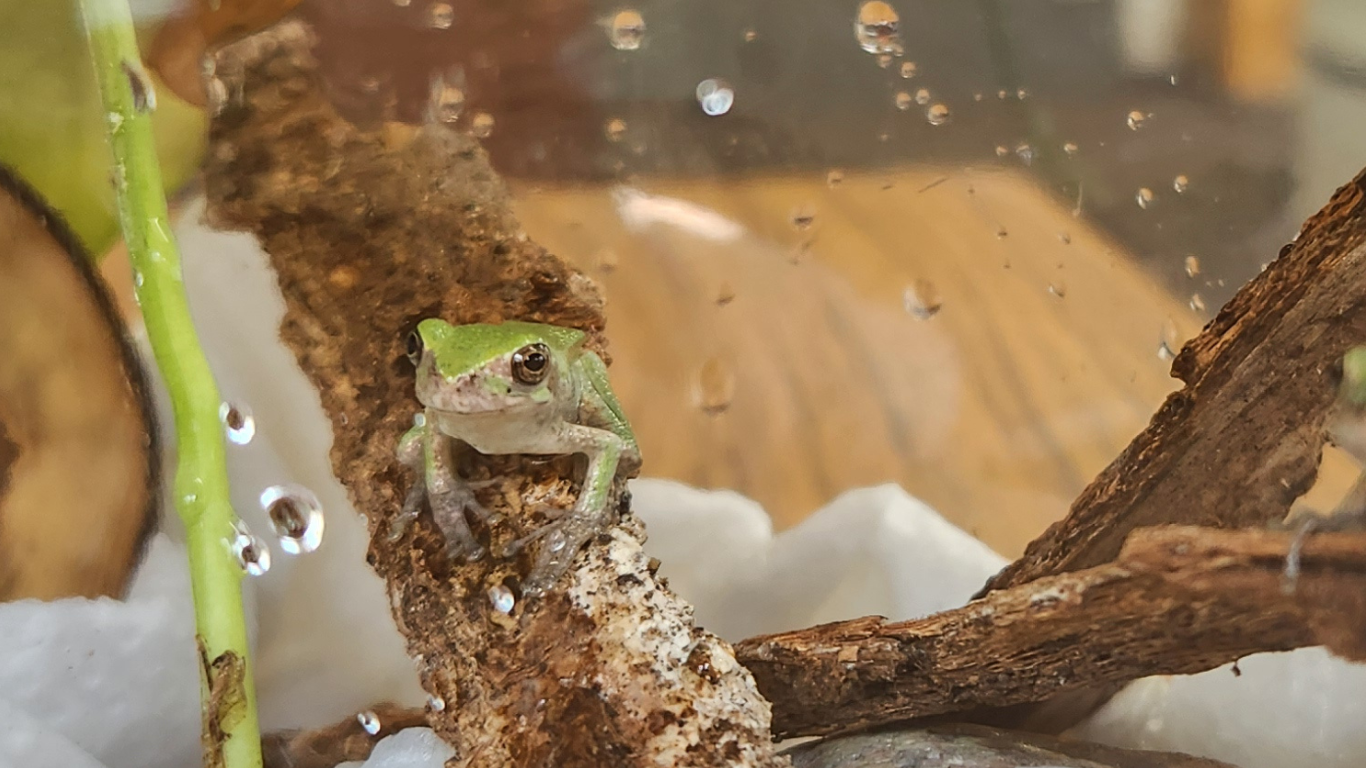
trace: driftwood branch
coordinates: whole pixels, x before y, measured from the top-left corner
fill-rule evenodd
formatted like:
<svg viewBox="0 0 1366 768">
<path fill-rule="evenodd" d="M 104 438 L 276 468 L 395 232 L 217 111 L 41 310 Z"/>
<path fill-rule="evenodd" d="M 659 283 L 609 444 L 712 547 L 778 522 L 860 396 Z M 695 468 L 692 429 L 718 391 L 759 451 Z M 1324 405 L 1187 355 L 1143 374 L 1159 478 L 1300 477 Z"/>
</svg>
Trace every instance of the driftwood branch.
<svg viewBox="0 0 1366 768">
<path fill-rule="evenodd" d="M 1123 681 L 1154 674 L 1188 674 L 1211 669 L 1249 654 L 1321 644 L 1352 659 L 1366 659 L 1366 533 L 1331 533 L 1306 536 L 1298 547 L 1299 577 L 1287 582 L 1286 564 L 1297 534 L 1288 532 L 1215 530 L 1190 526 L 1136 531 L 1115 562 L 1087 570 L 1043 578 L 1023 586 L 995 592 L 964 607 L 916 620 L 892 623 L 873 617 L 747 640 L 736 647 L 739 660 L 751 669 L 764 695 L 774 704 L 774 730 L 781 737 L 817 735 L 988 705 L 996 706 L 1036 701 L 1098 683 Z"/>
<path fill-rule="evenodd" d="M 1293 502 L 1313 485 L 1320 457 L 1323 421 L 1335 395 L 1331 373 L 1345 351 L 1366 337 L 1366 171 L 1338 190 L 1324 209 L 1307 221 L 1295 242 L 1233 298 L 1173 362 L 1173 374 L 1185 382 L 1184 388 L 1170 396 L 1148 426 L 1075 500 L 1068 516 L 1032 542 L 1023 556 L 992 579 L 982 592 L 1016 586 L 1044 576 L 1096 566 L 1113 560 L 1127 536 L 1137 528 L 1167 524 L 1207 525 L 1228 528 L 1261 526 L 1284 518 Z"/>
</svg>

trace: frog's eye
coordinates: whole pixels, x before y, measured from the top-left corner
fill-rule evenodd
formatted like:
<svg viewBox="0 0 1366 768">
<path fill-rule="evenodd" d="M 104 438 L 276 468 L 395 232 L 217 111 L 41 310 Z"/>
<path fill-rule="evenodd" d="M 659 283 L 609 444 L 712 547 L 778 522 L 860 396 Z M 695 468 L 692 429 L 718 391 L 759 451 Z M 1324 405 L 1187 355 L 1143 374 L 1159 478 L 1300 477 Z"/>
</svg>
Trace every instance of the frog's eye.
<svg viewBox="0 0 1366 768">
<path fill-rule="evenodd" d="M 550 363 L 548 351 L 544 344 L 534 343 L 523 347 L 515 352 L 511 359 L 511 368 L 514 378 L 520 383 L 530 385 L 537 384 L 544 380 L 549 371 Z"/>
<path fill-rule="evenodd" d="M 406 353 L 411 362 L 415 365 L 419 364 L 424 350 L 424 345 L 420 334 L 415 330 L 408 335 L 406 343 Z"/>
</svg>

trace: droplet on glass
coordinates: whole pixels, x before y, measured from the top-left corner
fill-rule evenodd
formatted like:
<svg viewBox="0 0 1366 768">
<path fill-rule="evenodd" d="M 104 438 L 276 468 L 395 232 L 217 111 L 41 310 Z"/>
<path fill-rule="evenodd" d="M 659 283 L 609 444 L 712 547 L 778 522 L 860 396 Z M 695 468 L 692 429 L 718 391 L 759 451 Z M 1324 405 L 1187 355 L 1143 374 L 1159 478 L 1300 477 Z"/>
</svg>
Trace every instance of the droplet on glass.
<svg viewBox="0 0 1366 768">
<path fill-rule="evenodd" d="M 920 320 L 928 320 L 939 312 L 942 308 L 942 301 L 936 286 L 928 280 L 919 279 L 903 290 L 903 308 L 907 313 Z"/>
<path fill-rule="evenodd" d="M 1072 241 L 1070 234 L 1066 232 L 1061 232 L 1058 234 L 1058 238 L 1061 243 L 1065 245 L 1070 245 Z"/>
<path fill-rule="evenodd" d="M 1206 309 L 1206 305 L 1202 296 L 1198 293 L 1192 293 L 1190 300 L 1189 305 L 1192 310 L 1198 312 L 1204 312 Z"/>
<path fill-rule="evenodd" d="M 429 696 L 427 704 L 429 709 L 434 712 L 443 712 L 446 708 L 446 703 L 443 697 L 432 695 L 434 696 Z"/>
<path fill-rule="evenodd" d="M 1189 185 L 1189 181 L 1186 175 L 1182 174 L 1175 177 L 1173 181 L 1173 189 L 1178 193 L 1183 193 L 1187 191 Z"/>
<path fill-rule="evenodd" d="M 397 7 L 407 7 L 411 4 L 411 0 L 391 0 L 393 4 Z"/>
<path fill-rule="evenodd" d="M 718 288 L 716 293 L 715 302 L 717 306 L 726 306 L 734 300 L 736 295 L 733 286 L 727 282 L 722 282 Z"/>
<path fill-rule="evenodd" d="M 471 123 L 471 131 L 476 138 L 486 138 L 492 134 L 495 124 L 495 120 L 493 116 L 486 112 L 478 112 L 473 117 Z"/>
<path fill-rule="evenodd" d="M 1145 187 L 1139 189 L 1135 197 L 1136 201 L 1140 208 L 1145 209 L 1149 208 L 1155 200 L 1155 196 L 1151 189 Z"/>
<path fill-rule="evenodd" d="M 1010 152 L 1009 148 L 1004 145 L 997 145 L 995 149 L 996 155 L 1000 158 L 1004 158 L 1008 156 Z"/>
<path fill-rule="evenodd" d="M 1019 160 L 1027 166 L 1032 165 L 1035 155 L 1034 149 L 1030 144 L 1022 142 L 1016 146 L 1015 153 Z"/>
<path fill-rule="evenodd" d="M 1023 100 L 1027 98 L 1028 94 L 1027 90 L 1023 88 L 1019 88 L 1016 93 L 1017 100 Z"/>
<path fill-rule="evenodd" d="M 1048 289 L 1049 293 L 1060 299 L 1065 298 L 1067 290 L 1066 284 L 1061 280 L 1055 280 L 1049 284 Z"/>
<path fill-rule="evenodd" d="M 510 589 L 504 585 L 499 584 L 492 587 L 488 590 L 488 597 L 493 608 L 500 613 L 506 614 L 510 614 L 515 606 L 515 597 Z"/>
<path fill-rule="evenodd" d="M 1157 352 L 1157 357 L 1161 360 L 1166 361 L 1170 361 L 1174 359 L 1175 355 L 1172 349 L 1164 339 L 1159 344 Z"/>
<path fill-rule="evenodd" d="M 619 258 L 616 251 L 612 249 L 603 249 L 597 253 L 597 263 L 599 270 L 605 273 L 609 273 L 615 270 L 619 263 Z"/>
<path fill-rule="evenodd" d="M 694 382 L 694 399 L 697 406 L 707 414 L 716 415 L 724 412 L 731 406 L 736 388 L 735 377 L 729 366 L 718 356 L 708 360 L 702 365 Z"/>
<path fill-rule="evenodd" d="M 917 90 L 915 97 L 916 103 L 923 106 L 928 104 L 931 98 L 931 95 L 928 89 L 922 88 Z"/>
<path fill-rule="evenodd" d="M 894 102 L 898 110 L 905 111 L 910 109 L 914 102 L 912 97 L 908 92 L 900 91 L 895 94 Z"/>
<path fill-rule="evenodd" d="M 1007 97 L 1008 93 L 1005 89 L 1001 89 L 997 91 L 997 96 L 999 100 L 1003 100 Z"/>
<path fill-rule="evenodd" d="M 744 31 L 743 38 L 745 42 L 751 42 L 757 39 L 757 31 L 751 29 Z"/>
<path fill-rule="evenodd" d="M 1073 142 L 1066 142 L 1063 146 L 1064 152 L 1070 157 L 1076 155 L 1079 150 L 1078 145 Z"/>
<path fill-rule="evenodd" d="M 1188 276 L 1193 278 L 1200 274 L 1201 267 L 1198 257 L 1194 255 L 1188 255 L 1184 261 L 1185 272 Z"/>
<path fill-rule="evenodd" d="M 908 79 L 916 76 L 918 70 L 917 63 L 908 61 L 902 63 L 899 68 L 900 76 Z"/>
<path fill-rule="evenodd" d="M 710 116 L 717 116 L 727 113 L 732 107 L 734 100 L 734 93 L 731 87 L 723 80 L 716 78 L 709 78 L 699 83 L 695 92 L 696 98 L 704 113 Z"/>
<path fill-rule="evenodd" d="M 426 25 L 432 29 L 447 30 L 453 25 L 455 14 L 453 7 L 449 4 L 444 2 L 435 2 L 428 6 L 426 21 Z"/>
<path fill-rule="evenodd" d="M 281 549 L 289 554 L 301 554 L 315 551 L 321 544 L 324 528 L 324 517 L 321 505 L 315 494 L 307 488 L 296 485 L 274 485 L 264 490 L 259 497 L 259 503 L 268 516 L 279 541 Z"/>
<path fill-rule="evenodd" d="M 432 81 L 430 100 L 432 113 L 438 121 L 449 124 L 457 122 L 463 110 L 465 99 L 464 91 L 458 87 L 446 84 L 443 78 L 438 76 Z"/>
<path fill-rule="evenodd" d="M 791 213 L 790 220 L 794 228 L 800 231 L 804 231 L 809 230 L 814 223 L 816 213 L 814 209 L 808 206 L 804 206 L 796 209 Z"/>
<path fill-rule="evenodd" d="M 372 736 L 378 735 L 381 729 L 381 723 L 377 714 L 372 711 L 367 710 L 357 714 L 356 719 L 366 733 Z"/>
<path fill-rule="evenodd" d="M 142 271 L 136 269 L 133 274 L 134 283 L 136 288 L 140 288 L 144 286 L 145 279 Z"/>
<path fill-rule="evenodd" d="M 927 121 L 932 125 L 937 126 L 942 125 L 948 122 L 951 116 L 949 108 L 945 105 L 941 103 L 936 103 L 928 108 L 926 114 Z"/>
<path fill-rule="evenodd" d="M 1137 131 L 1142 127 L 1146 120 L 1146 115 L 1142 112 L 1138 110 L 1133 110 L 1128 113 L 1126 120 L 1129 129 Z"/>
<path fill-rule="evenodd" d="M 879 67 L 883 69 L 888 69 L 893 61 L 893 55 L 889 53 L 876 55 L 876 61 Z"/>
<path fill-rule="evenodd" d="M 899 16 L 891 5 L 881 0 L 868 0 L 859 6 L 854 24 L 856 39 L 863 51 L 874 54 L 899 54 L 901 50 L 899 39 Z"/>
<path fill-rule="evenodd" d="M 826 180 L 827 186 L 832 188 L 841 184 L 844 180 L 844 172 L 839 169 L 832 169 L 827 173 Z"/>
<path fill-rule="evenodd" d="M 234 537 L 231 543 L 231 551 L 238 564 L 248 575 L 257 576 L 265 574 L 270 569 L 270 551 L 268 545 L 258 537 L 250 533 L 245 524 L 239 520 L 233 524 Z"/>
<path fill-rule="evenodd" d="M 225 432 L 229 441 L 238 445 L 244 445 L 250 442 L 254 436 L 256 427 L 250 408 L 243 404 L 237 404 L 226 401 L 220 404 L 219 417 L 225 428 Z"/>
<path fill-rule="evenodd" d="M 130 87 L 134 110 L 140 113 L 150 113 L 155 111 L 157 105 L 155 88 L 150 78 L 140 62 L 123 61 L 121 65 Z"/>
<path fill-rule="evenodd" d="M 625 121 L 619 118 L 611 118 L 604 124 L 604 132 L 609 141 L 616 142 L 620 142 L 626 133 L 627 127 Z"/>
<path fill-rule="evenodd" d="M 616 13 L 612 18 L 608 27 L 608 33 L 611 44 L 616 50 L 633 51 L 640 48 L 645 34 L 645 24 L 639 11 L 632 9 L 624 9 Z"/>
</svg>

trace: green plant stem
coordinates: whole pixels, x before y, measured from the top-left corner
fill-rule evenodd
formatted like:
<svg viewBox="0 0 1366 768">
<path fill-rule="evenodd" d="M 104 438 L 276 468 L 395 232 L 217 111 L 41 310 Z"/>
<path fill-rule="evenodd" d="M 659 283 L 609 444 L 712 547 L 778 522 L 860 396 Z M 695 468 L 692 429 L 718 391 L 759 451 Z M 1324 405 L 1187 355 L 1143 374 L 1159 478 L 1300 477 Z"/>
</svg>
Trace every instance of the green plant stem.
<svg viewBox="0 0 1366 768">
<path fill-rule="evenodd" d="M 186 527 L 197 631 L 210 662 L 220 659 L 243 674 L 222 674 L 216 684 L 202 675 L 206 718 L 213 718 L 223 728 L 222 764 L 226 768 L 255 768 L 261 765 L 260 742 L 241 593 L 242 568 L 232 551 L 236 518 L 229 501 L 223 429 L 218 414 L 221 397 L 195 333 L 184 289 L 179 256 L 172 234 L 149 117 L 155 105 L 153 86 L 142 65 L 127 0 L 79 0 L 105 113 L 114 161 L 114 178 L 122 229 L 134 271 L 135 292 L 156 361 L 172 401 L 178 452 L 174 489 L 177 510 Z M 210 757 L 212 732 L 205 732 L 206 757 Z"/>
</svg>

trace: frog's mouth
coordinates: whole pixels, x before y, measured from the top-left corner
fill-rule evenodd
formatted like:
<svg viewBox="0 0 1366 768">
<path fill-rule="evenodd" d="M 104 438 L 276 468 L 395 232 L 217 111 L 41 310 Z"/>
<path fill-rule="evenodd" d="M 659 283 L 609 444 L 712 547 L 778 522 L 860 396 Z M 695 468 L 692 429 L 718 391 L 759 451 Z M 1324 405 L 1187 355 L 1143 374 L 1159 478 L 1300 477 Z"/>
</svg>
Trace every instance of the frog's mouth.
<svg viewBox="0 0 1366 768">
<path fill-rule="evenodd" d="M 501 413 L 531 404 L 526 394 L 514 387 L 509 379 L 495 371 L 462 374 L 452 379 L 444 377 L 434 369 L 419 372 L 417 394 L 420 401 L 429 408 L 455 414 Z"/>
</svg>

